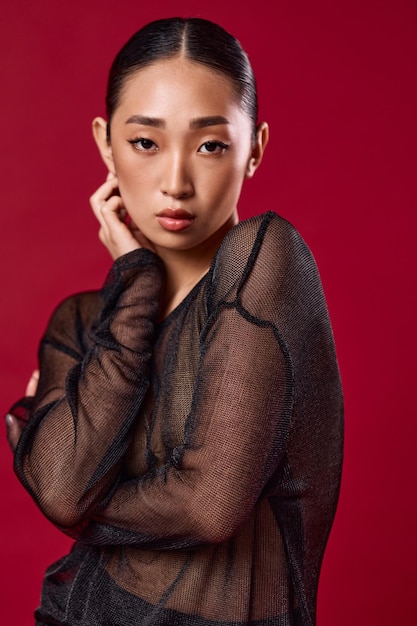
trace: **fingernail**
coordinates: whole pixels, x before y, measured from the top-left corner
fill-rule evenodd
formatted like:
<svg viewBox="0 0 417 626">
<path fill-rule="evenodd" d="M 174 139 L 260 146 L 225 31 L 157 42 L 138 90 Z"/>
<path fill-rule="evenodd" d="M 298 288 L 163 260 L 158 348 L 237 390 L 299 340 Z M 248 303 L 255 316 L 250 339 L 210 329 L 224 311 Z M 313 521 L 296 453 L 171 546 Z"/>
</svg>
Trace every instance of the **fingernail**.
<svg viewBox="0 0 417 626">
<path fill-rule="evenodd" d="M 6 414 L 5 419 L 8 426 L 12 426 L 14 423 L 14 417 L 10 414 Z"/>
</svg>

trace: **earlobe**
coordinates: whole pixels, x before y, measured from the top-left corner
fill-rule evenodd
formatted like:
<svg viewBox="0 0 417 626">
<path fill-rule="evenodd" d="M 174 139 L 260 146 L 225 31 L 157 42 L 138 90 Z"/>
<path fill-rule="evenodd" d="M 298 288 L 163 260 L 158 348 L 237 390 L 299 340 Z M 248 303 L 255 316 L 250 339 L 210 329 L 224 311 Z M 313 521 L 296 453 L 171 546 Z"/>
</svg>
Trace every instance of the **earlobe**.
<svg viewBox="0 0 417 626">
<path fill-rule="evenodd" d="M 256 132 L 256 136 L 250 158 L 248 162 L 245 177 L 248 178 L 252 178 L 259 166 L 262 160 L 265 148 L 266 148 L 269 138 L 269 128 L 267 122 L 261 122 L 257 127 Z"/>
<path fill-rule="evenodd" d="M 92 123 L 93 136 L 103 161 L 105 164 L 109 172 L 116 175 L 111 145 L 108 138 L 107 121 L 101 117 L 96 117 Z"/>
</svg>

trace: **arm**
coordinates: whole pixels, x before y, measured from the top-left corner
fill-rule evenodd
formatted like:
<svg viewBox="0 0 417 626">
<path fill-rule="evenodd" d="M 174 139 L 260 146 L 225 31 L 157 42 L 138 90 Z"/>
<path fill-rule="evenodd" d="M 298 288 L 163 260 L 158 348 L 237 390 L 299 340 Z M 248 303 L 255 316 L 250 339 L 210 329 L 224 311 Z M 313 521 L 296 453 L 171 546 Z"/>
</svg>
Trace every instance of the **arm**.
<svg viewBox="0 0 417 626">
<path fill-rule="evenodd" d="M 132 544 L 161 549 L 181 548 L 208 542 L 222 541 L 230 537 L 251 513 L 269 478 L 282 467 L 285 456 L 293 403 L 293 371 L 290 351 L 284 338 L 289 327 L 302 337 L 306 307 L 316 306 L 308 293 L 311 284 L 321 299 L 314 262 L 299 238 L 272 236 L 272 244 L 259 251 L 256 241 L 242 253 L 242 248 L 252 239 L 242 228 L 235 236 L 235 245 L 224 247 L 212 272 L 213 284 L 209 322 L 203 333 L 200 349 L 200 361 L 194 389 L 192 409 L 184 428 L 184 445 L 174 449 L 166 465 L 154 473 L 120 484 L 109 503 L 101 510 L 95 512 L 94 517 L 79 538 L 87 543 Z M 162 415 L 161 419 L 170 423 L 170 415 Z M 284 333 L 277 331 L 282 326 Z"/>
<path fill-rule="evenodd" d="M 104 304 L 97 326 L 88 345 L 83 345 L 81 311 L 75 299 L 67 300 L 56 312 L 41 344 L 40 355 L 41 376 L 37 393 L 33 403 L 33 413 L 23 432 L 16 450 L 15 465 L 18 476 L 46 515 L 59 526 L 73 526 L 88 516 L 89 512 L 109 496 L 117 480 L 122 458 L 130 439 L 130 432 L 147 388 L 148 364 L 151 355 L 154 324 L 158 311 L 163 278 L 161 264 L 158 258 L 150 250 L 138 249 L 121 257 L 115 262 L 103 292 Z"/>
<path fill-rule="evenodd" d="M 6 421 L 7 437 L 11 448 L 14 453 L 15 450 L 23 430 L 26 424 L 25 420 L 20 420 L 10 412 L 6 416 Z M 27 384 L 24 399 L 34 398 L 37 390 L 39 379 L 39 370 L 34 370 Z"/>
<path fill-rule="evenodd" d="M 194 393 L 193 409 L 186 425 L 184 446 L 175 449 L 167 464 L 154 473 L 119 484 L 110 501 L 102 510 L 98 510 L 79 538 L 86 543 L 126 543 L 161 549 L 179 548 L 227 540 L 249 516 L 266 483 L 283 458 L 288 434 L 291 408 L 291 365 L 277 331 L 270 325 L 259 325 L 248 319 L 239 310 L 224 308 L 216 316 L 216 322 L 209 328 L 202 347 L 202 355 Z"/>
</svg>

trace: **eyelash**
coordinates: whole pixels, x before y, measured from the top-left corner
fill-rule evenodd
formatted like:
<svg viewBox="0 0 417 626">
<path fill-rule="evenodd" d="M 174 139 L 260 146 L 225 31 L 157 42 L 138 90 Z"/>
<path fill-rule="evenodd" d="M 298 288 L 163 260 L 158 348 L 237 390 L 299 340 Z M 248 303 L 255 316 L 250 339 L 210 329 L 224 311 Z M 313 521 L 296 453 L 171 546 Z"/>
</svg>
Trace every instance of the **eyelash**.
<svg viewBox="0 0 417 626">
<path fill-rule="evenodd" d="M 148 152 L 155 151 L 151 148 L 154 146 L 158 149 L 156 145 L 152 140 L 145 138 L 139 138 L 135 139 L 127 140 L 133 147 L 139 151 L 144 151 L 142 152 L 150 151 Z M 214 147 L 214 150 L 208 150 L 202 154 L 221 154 L 228 150 L 229 146 L 223 142 L 219 141 L 206 141 L 199 147 L 199 153 L 203 147 Z"/>
<path fill-rule="evenodd" d="M 213 146 L 214 146 L 215 150 L 206 152 L 203 154 L 219 154 L 223 153 L 228 150 L 229 146 L 230 145 L 223 143 L 225 142 L 217 141 L 207 141 L 200 146 L 199 151 L 200 151 L 202 147 Z"/>
<path fill-rule="evenodd" d="M 145 138 L 138 138 L 136 139 L 127 140 L 132 146 L 138 150 L 143 151 L 150 151 L 151 146 L 156 146 L 156 145 L 152 140 Z M 144 145 L 142 144 L 148 144 L 148 148 Z"/>
</svg>

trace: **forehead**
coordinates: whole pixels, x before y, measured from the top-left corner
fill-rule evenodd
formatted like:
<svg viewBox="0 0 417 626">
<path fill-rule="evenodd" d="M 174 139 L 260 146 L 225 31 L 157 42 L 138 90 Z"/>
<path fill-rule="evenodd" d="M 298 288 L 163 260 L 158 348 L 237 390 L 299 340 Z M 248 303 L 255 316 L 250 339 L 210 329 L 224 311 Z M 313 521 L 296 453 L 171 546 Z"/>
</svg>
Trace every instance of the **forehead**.
<svg viewBox="0 0 417 626">
<path fill-rule="evenodd" d="M 120 94 L 118 108 L 123 115 L 134 108 L 138 109 L 134 113 L 147 113 L 157 116 L 165 117 L 169 114 L 178 113 L 185 110 L 192 116 L 222 114 L 241 111 L 239 100 L 233 82 L 229 77 L 202 64 L 180 57 L 176 57 L 169 59 L 159 60 L 150 65 L 133 72 L 125 81 Z"/>
</svg>

